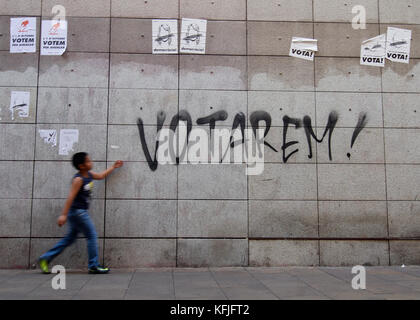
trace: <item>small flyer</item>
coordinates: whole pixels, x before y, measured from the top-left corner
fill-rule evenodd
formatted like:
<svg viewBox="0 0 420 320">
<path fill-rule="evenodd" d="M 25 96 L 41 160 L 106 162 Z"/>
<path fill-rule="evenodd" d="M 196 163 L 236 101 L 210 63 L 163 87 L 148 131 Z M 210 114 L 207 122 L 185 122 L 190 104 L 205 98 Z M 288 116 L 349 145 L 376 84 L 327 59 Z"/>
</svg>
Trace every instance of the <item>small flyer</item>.
<svg viewBox="0 0 420 320">
<path fill-rule="evenodd" d="M 182 19 L 181 36 L 181 42 L 180 53 L 186 53 L 205 54 L 206 46 L 207 20 L 191 19 Z"/>
<path fill-rule="evenodd" d="M 61 20 L 42 20 L 41 43 L 41 55 L 62 55 L 66 51 L 67 45 L 67 21 Z"/>
<path fill-rule="evenodd" d="M 289 56 L 295 57 L 311 61 L 313 61 L 315 52 L 318 51 L 317 43 L 317 39 L 312 39 L 297 37 L 293 37 L 289 54 Z"/>
<path fill-rule="evenodd" d="M 153 43 L 152 50 L 153 54 L 178 54 L 178 20 L 152 20 L 152 38 Z"/>
<path fill-rule="evenodd" d="M 361 53 L 360 64 L 363 65 L 373 66 L 380 67 L 385 67 L 386 43 L 386 34 L 383 34 L 376 37 L 363 41 L 361 47 Z"/>
<path fill-rule="evenodd" d="M 387 31 L 386 54 L 386 58 L 390 60 L 390 61 L 404 63 L 408 64 L 410 56 L 411 36 L 411 30 L 396 28 L 392 27 L 388 27 Z"/>
<path fill-rule="evenodd" d="M 70 152 L 73 151 L 73 147 L 75 143 L 78 143 L 79 131 L 76 129 L 62 129 L 60 130 L 59 151 L 59 155 L 69 155 Z"/>
<path fill-rule="evenodd" d="M 39 131 L 40 137 L 43 139 L 44 143 L 49 144 L 55 147 L 57 144 L 57 131 L 52 129 L 51 130 L 47 130 L 44 129 L 40 130 Z"/>
<path fill-rule="evenodd" d="M 11 93 L 10 107 L 9 107 L 11 114 L 11 119 L 15 121 L 15 115 L 22 118 L 30 116 L 29 115 L 30 93 L 31 92 L 13 91 Z"/>
<path fill-rule="evenodd" d="M 10 18 L 10 53 L 32 53 L 36 52 L 36 18 L 32 17 L 27 18 Z"/>
</svg>

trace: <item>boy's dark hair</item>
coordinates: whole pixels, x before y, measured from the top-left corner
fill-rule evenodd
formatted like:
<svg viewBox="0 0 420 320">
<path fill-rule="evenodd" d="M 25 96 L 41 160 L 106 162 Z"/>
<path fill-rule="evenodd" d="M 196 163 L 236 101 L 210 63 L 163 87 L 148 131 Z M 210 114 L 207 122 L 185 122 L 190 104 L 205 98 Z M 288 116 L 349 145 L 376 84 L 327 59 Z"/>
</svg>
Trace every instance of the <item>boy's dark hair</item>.
<svg viewBox="0 0 420 320">
<path fill-rule="evenodd" d="M 87 155 L 89 155 L 85 152 L 81 152 L 74 154 L 72 158 L 72 163 L 74 167 L 78 170 L 79 170 L 79 166 L 85 163 Z"/>
</svg>

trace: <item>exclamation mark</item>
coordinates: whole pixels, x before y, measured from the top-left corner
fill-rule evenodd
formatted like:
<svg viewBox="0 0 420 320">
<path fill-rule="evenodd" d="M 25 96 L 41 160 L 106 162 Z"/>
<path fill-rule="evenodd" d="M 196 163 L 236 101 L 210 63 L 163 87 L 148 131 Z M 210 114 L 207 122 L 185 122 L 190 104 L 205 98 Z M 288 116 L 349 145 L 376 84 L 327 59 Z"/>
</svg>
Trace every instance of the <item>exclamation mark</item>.
<svg viewBox="0 0 420 320">
<path fill-rule="evenodd" d="M 351 148 L 352 148 L 358 136 L 365 126 L 366 126 L 367 122 L 367 113 L 365 112 L 360 112 L 358 122 L 352 136 L 351 143 Z M 350 160 L 351 155 L 350 153 L 347 153 L 347 156 Z"/>
</svg>

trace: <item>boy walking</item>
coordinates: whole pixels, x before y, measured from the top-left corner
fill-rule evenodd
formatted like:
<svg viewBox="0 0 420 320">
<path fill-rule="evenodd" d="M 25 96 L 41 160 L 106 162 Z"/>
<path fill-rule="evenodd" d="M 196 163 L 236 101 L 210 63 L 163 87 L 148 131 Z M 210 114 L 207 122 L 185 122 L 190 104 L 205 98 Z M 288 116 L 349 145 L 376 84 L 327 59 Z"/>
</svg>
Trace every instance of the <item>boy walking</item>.
<svg viewBox="0 0 420 320">
<path fill-rule="evenodd" d="M 124 164 L 120 160 L 115 162 L 113 166 L 100 173 L 95 173 L 90 171 L 93 166 L 92 162 L 88 154 L 84 152 L 80 152 L 75 154 L 72 159 L 73 166 L 79 171 L 74 175 L 70 192 L 62 212 L 58 220 L 59 227 L 62 227 L 68 220 L 69 224 L 68 231 L 65 237 L 58 242 L 54 247 L 40 257 L 38 261 L 41 269 L 43 273 L 50 273 L 48 266 L 49 262 L 61 253 L 64 249 L 72 244 L 75 240 L 79 232 L 83 233 L 87 239 L 88 255 L 89 256 L 88 269 L 89 273 L 100 274 L 108 273 L 110 269 L 99 265 L 97 241 L 97 233 L 88 212 L 90 199 L 93 186 L 93 180 L 101 180 L 106 178 L 115 168 L 119 168 Z"/>
</svg>

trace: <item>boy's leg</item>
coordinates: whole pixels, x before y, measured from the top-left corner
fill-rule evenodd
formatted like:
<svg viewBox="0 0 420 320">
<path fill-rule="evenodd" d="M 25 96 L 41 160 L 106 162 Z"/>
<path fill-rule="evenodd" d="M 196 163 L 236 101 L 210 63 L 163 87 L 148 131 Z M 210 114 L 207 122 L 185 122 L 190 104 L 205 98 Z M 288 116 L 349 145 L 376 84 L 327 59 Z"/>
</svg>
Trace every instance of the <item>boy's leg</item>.
<svg viewBox="0 0 420 320">
<path fill-rule="evenodd" d="M 87 239 L 88 254 L 89 258 L 88 267 L 90 269 L 98 267 L 99 263 L 98 251 L 97 240 L 97 234 L 93 223 L 88 213 L 88 211 L 84 211 L 83 213 L 77 215 L 78 219 L 78 224 L 80 231 L 84 234 Z"/>
<path fill-rule="evenodd" d="M 77 236 L 78 232 L 77 227 L 73 218 L 69 212 L 68 221 L 68 231 L 65 237 L 60 240 L 56 245 L 47 252 L 40 257 L 39 256 L 39 260 L 45 260 L 49 262 L 62 252 L 63 250 L 74 242 Z"/>
</svg>

